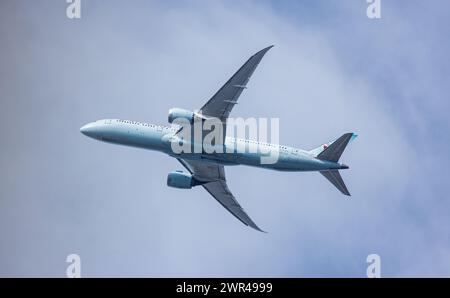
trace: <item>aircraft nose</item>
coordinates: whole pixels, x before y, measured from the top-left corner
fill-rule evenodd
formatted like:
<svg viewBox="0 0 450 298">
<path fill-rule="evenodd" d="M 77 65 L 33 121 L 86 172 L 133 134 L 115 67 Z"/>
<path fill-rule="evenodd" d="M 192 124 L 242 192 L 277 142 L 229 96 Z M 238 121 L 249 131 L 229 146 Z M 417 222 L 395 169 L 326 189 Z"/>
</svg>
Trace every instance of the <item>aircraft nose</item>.
<svg viewBox="0 0 450 298">
<path fill-rule="evenodd" d="M 94 123 L 88 123 L 80 128 L 80 132 L 85 135 L 89 137 L 95 137 L 95 130 Z"/>
</svg>

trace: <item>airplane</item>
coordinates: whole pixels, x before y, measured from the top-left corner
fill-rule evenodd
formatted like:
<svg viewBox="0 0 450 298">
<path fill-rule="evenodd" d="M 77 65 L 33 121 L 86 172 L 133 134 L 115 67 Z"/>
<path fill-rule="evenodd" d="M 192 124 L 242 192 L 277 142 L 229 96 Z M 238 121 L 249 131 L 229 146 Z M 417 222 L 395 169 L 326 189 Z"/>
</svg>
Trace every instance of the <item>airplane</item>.
<svg viewBox="0 0 450 298">
<path fill-rule="evenodd" d="M 259 231 L 264 233 L 247 214 L 238 202 L 228 187 L 224 167 L 230 165 L 245 165 L 281 171 L 299 172 L 306 171 L 318 171 L 345 195 L 351 196 L 338 170 L 349 169 L 347 165 L 338 162 L 348 143 L 358 135 L 351 133 L 346 133 L 337 139 L 311 150 L 306 150 L 275 144 L 257 142 L 246 139 L 240 139 L 223 135 L 223 146 L 227 149 L 231 148 L 231 153 L 207 153 L 203 150 L 199 153 L 175 153 L 171 144 L 185 141 L 180 135 L 180 128 L 175 123 L 175 119 L 179 118 L 187 120 L 192 123 L 193 119 L 204 119 L 209 117 L 219 119 L 225 126 L 229 115 L 256 68 L 268 50 L 274 46 L 270 46 L 261 50 L 249 58 L 227 82 L 196 112 L 177 108 L 170 109 L 168 119 L 171 126 L 159 125 L 136 121 L 117 119 L 104 119 L 89 123 L 80 128 L 81 133 L 91 138 L 105 142 L 159 151 L 177 159 L 188 172 L 176 171 L 169 173 L 167 179 L 167 185 L 174 188 L 187 189 L 200 185 L 210 194 L 226 209 L 244 224 Z M 236 143 L 244 143 L 248 146 L 252 143 L 267 147 L 271 150 L 277 150 L 278 157 L 276 162 L 262 164 L 259 159 L 261 152 L 252 153 L 244 152 L 237 152 L 235 147 Z"/>
</svg>

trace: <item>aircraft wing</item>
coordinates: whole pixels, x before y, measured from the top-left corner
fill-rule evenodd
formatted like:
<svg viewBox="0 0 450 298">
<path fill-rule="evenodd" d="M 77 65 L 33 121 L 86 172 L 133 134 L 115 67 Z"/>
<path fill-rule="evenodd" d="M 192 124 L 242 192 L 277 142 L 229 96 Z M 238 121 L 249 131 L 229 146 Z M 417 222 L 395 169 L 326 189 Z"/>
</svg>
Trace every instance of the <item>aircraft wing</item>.
<svg viewBox="0 0 450 298">
<path fill-rule="evenodd" d="M 270 46 L 258 52 L 249 58 L 245 64 L 219 89 L 216 93 L 200 110 L 203 115 L 219 118 L 224 124 L 232 109 L 237 102 L 239 97 L 249 80 L 254 71 L 265 54 L 272 46 Z"/>
<path fill-rule="evenodd" d="M 243 223 L 259 231 L 264 232 L 252 220 L 236 200 L 227 185 L 224 170 L 224 166 L 200 161 L 186 160 L 178 158 L 178 161 L 192 174 L 195 179 L 206 183 L 202 185 L 219 203 Z"/>
</svg>

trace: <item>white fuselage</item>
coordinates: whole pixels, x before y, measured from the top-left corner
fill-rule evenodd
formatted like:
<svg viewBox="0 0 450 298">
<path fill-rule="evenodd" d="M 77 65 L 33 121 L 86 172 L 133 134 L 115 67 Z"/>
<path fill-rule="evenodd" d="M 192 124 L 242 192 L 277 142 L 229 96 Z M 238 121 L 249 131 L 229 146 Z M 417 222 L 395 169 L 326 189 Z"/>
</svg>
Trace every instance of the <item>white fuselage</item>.
<svg viewBox="0 0 450 298">
<path fill-rule="evenodd" d="M 176 133 L 178 128 L 133 121 L 116 119 L 105 119 L 90 123 L 82 127 L 80 131 L 84 134 L 90 137 L 101 141 L 159 151 L 176 158 L 189 159 L 199 159 L 208 162 L 225 165 L 246 165 L 284 171 L 320 171 L 334 169 L 342 169 L 343 165 L 333 162 L 317 159 L 307 151 L 291 147 L 275 144 L 261 142 L 245 139 L 226 137 L 222 150 L 216 150 L 216 152 L 206 153 L 214 150 L 200 150 L 200 152 L 186 153 L 187 152 L 175 153 L 172 146 L 172 142 L 179 142 L 180 140 Z M 269 153 L 272 156 L 276 156 L 276 160 L 269 162 L 262 162 L 263 157 L 267 157 Z"/>
</svg>

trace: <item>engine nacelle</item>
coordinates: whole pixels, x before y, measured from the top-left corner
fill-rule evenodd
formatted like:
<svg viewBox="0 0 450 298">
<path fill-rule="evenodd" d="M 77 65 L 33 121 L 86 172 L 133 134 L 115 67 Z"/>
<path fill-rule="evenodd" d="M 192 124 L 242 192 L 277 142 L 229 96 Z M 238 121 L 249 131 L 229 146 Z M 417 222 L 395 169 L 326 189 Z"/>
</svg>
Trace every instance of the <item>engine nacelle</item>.
<svg viewBox="0 0 450 298">
<path fill-rule="evenodd" d="M 167 179 L 167 185 L 170 187 L 185 189 L 189 189 L 198 184 L 195 178 L 193 178 L 191 174 L 185 173 L 181 171 L 175 171 L 170 173 L 169 172 Z"/>
<path fill-rule="evenodd" d="M 194 112 L 188 110 L 177 108 L 173 108 L 169 110 L 168 118 L 168 122 L 171 123 L 172 123 L 177 119 L 184 119 L 188 121 L 192 124 L 194 123 L 194 119 L 195 115 Z"/>
</svg>

